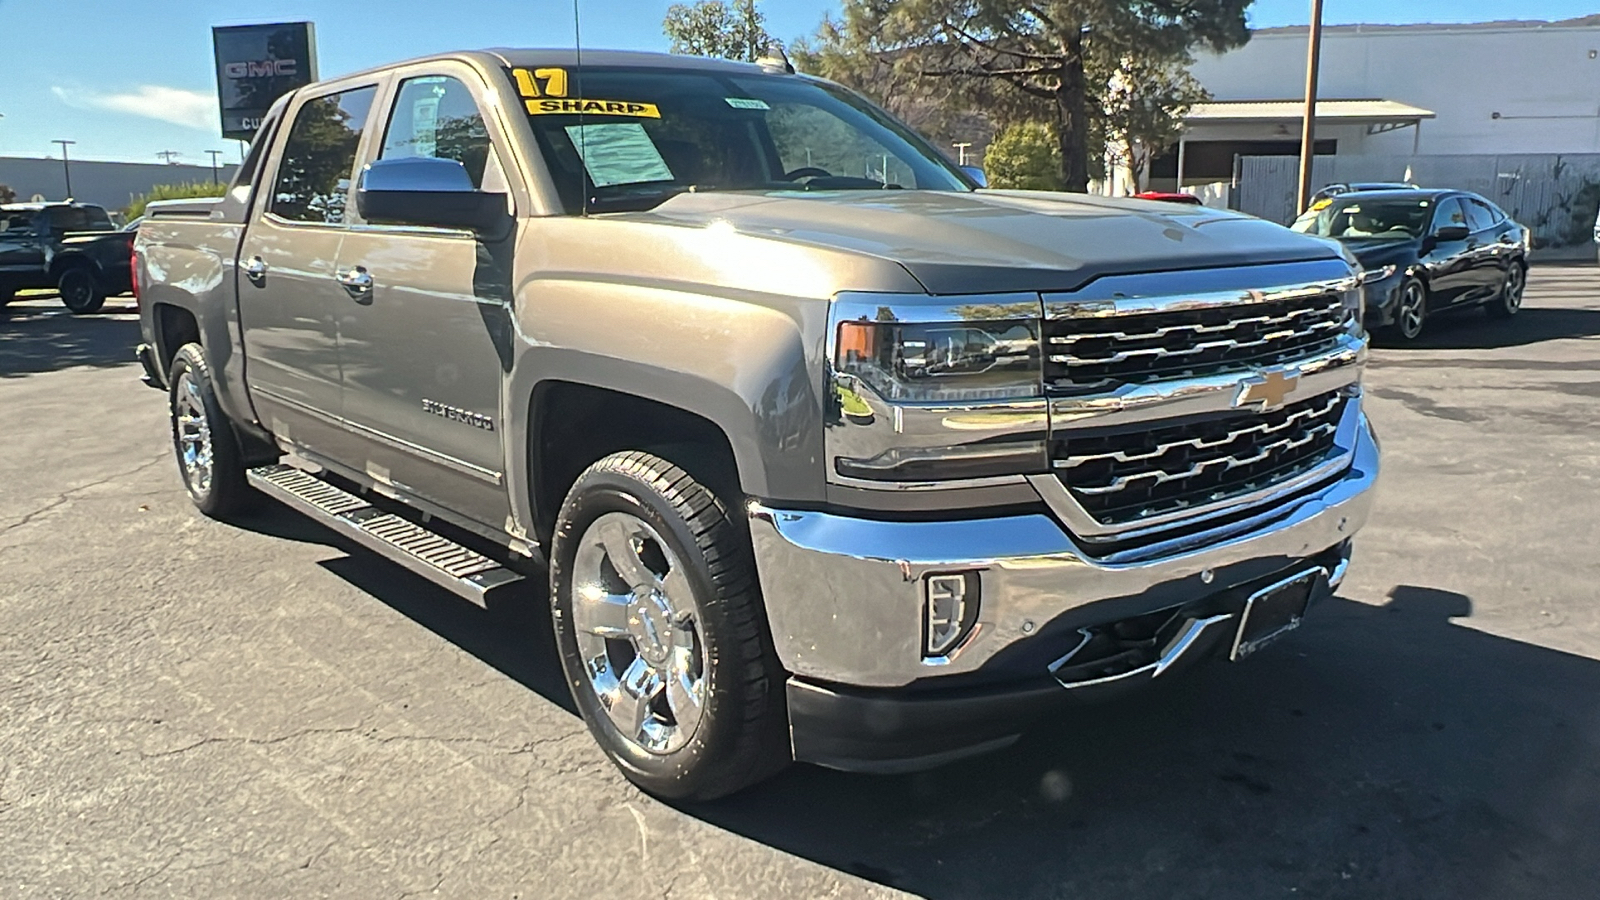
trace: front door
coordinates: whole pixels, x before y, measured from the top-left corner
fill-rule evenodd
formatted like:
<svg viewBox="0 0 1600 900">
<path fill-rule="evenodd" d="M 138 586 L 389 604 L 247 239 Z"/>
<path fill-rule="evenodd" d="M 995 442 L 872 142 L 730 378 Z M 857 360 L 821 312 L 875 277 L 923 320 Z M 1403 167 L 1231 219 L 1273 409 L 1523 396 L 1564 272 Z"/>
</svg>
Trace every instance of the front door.
<svg viewBox="0 0 1600 900">
<path fill-rule="evenodd" d="M 240 249 L 237 277 L 241 327 L 248 352 L 248 381 L 253 402 L 264 423 L 278 438 L 335 457 L 341 441 L 342 392 L 336 314 L 349 301 L 336 279 L 336 261 L 347 230 L 346 203 L 361 138 L 377 89 L 369 84 L 304 100 L 293 114 L 269 189 L 264 193 L 262 214 L 254 218 Z"/>
<path fill-rule="evenodd" d="M 44 247 L 45 239 L 39 232 L 44 225 L 42 212 L 18 209 L 10 211 L 0 210 L 0 291 L 43 286 L 45 269 Z"/>
<path fill-rule="evenodd" d="M 344 415 L 364 445 L 369 476 L 465 515 L 490 528 L 505 529 L 509 510 L 505 482 L 503 382 L 511 367 L 512 331 L 510 305 L 511 237 L 486 243 L 467 230 L 360 224 L 346 236 L 338 257 L 338 273 L 353 284 L 338 314 L 344 393 Z M 433 157 L 460 160 L 478 188 L 504 193 L 504 177 L 474 94 L 463 79 L 442 73 L 416 74 L 400 79 L 373 158 Z"/>
<path fill-rule="evenodd" d="M 1433 236 L 1429 238 L 1432 248 L 1424 257 L 1423 262 L 1429 274 L 1430 307 L 1436 309 L 1452 305 L 1468 297 L 1476 287 L 1475 256 L 1470 246 L 1470 238 L 1446 241 Z M 1449 226 L 1471 227 L 1460 199 L 1449 197 L 1442 201 L 1436 209 L 1430 235 L 1436 235 L 1439 229 Z"/>
</svg>

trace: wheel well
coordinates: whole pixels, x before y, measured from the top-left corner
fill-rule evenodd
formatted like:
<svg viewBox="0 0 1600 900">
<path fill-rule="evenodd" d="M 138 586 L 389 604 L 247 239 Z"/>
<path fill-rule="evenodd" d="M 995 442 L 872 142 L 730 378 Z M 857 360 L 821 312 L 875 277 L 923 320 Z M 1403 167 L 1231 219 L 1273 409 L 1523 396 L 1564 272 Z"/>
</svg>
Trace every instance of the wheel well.
<svg viewBox="0 0 1600 900">
<path fill-rule="evenodd" d="M 80 253 L 72 253 L 57 256 L 52 260 L 49 272 L 49 277 L 52 282 L 58 281 L 68 269 L 77 268 L 84 268 L 90 270 L 98 278 L 100 274 L 100 267 L 90 258 Z"/>
<path fill-rule="evenodd" d="M 170 372 L 172 361 L 179 349 L 187 343 L 199 343 L 201 339 L 197 321 L 190 311 L 168 304 L 157 304 L 153 310 L 160 364 L 163 373 Z"/>
<path fill-rule="evenodd" d="M 529 410 L 528 464 L 534 492 L 533 503 L 540 540 L 548 542 L 558 510 L 574 480 L 591 464 L 609 454 L 625 450 L 640 450 L 653 453 L 678 465 L 726 501 L 741 497 L 736 459 L 726 434 L 709 419 L 673 406 L 611 390 L 567 382 L 545 382 L 534 391 Z"/>
</svg>

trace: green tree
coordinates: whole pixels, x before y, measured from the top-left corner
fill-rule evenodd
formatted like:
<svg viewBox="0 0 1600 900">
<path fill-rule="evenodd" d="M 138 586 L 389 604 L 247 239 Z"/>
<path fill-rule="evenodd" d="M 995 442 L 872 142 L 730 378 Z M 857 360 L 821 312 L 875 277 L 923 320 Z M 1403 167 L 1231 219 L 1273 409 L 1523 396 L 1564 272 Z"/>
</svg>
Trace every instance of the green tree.
<svg viewBox="0 0 1600 900">
<path fill-rule="evenodd" d="M 1197 46 L 1219 51 L 1244 44 L 1250 37 L 1244 14 L 1250 0 L 843 0 L 843 19 L 820 32 L 813 52 L 824 61 L 853 58 L 855 67 L 888 66 L 900 74 L 951 80 L 991 94 L 1006 108 L 1052 123 L 1058 141 L 1062 182 L 1068 190 L 1085 190 L 1107 136 L 1106 109 L 1111 82 L 1127 60 L 1137 59 L 1186 69 Z"/>
<path fill-rule="evenodd" d="M 765 55 L 772 39 L 765 29 L 765 18 L 753 0 L 696 0 L 691 3 L 676 3 L 669 8 L 663 22 L 663 32 L 671 41 L 670 52 L 696 56 L 725 58 L 753 62 Z"/>
<path fill-rule="evenodd" d="M 146 207 L 151 201 L 200 198 L 223 196 L 227 187 L 225 183 L 202 182 L 154 185 L 147 193 L 136 196 L 123 211 L 124 221 L 129 221 L 144 214 Z"/>
<path fill-rule="evenodd" d="M 1104 126 L 1113 159 L 1128 170 L 1130 184 L 1139 184 L 1141 173 L 1153 158 L 1165 152 L 1180 136 L 1184 117 L 1195 104 L 1209 100 L 1209 95 L 1183 64 L 1141 56 L 1130 56 L 1123 59 L 1111 79 L 1103 100 Z"/>
<path fill-rule="evenodd" d="M 1021 122 L 1004 128 L 989 146 L 984 158 L 984 165 L 991 187 L 1034 190 L 1062 190 L 1063 183 L 1059 141 L 1049 124 L 1035 122 Z"/>
</svg>

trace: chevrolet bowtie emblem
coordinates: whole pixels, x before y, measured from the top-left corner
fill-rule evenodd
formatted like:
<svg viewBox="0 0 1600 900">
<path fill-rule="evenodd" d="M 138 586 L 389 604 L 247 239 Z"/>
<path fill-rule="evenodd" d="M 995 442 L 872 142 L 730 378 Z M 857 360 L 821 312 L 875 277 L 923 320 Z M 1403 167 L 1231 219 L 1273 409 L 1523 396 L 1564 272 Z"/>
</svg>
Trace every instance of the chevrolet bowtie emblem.
<svg viewBox="0 0 1600 900">
<path fill-rule="evenodd" d="M 1283 406 L 1287 397 L 1296 390 L 1299 380 L 1299 372 L 1289 372 L 1280 369 L 1271 371 L 1247 379 L 1241 383 L 1233 403 L 1236 408 L 1255 406 L 1262 412 L 1269 411 Z"/>
</svg>

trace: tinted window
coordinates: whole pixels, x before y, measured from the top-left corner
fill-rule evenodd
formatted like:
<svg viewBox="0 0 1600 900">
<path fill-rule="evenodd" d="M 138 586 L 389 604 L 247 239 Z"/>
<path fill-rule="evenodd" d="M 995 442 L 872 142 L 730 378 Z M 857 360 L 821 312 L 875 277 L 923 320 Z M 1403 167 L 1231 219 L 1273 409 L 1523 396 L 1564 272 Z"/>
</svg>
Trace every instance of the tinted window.
<svg viewBox="0 0 1600 900">
<path fill-rule="evenodd" d="M 1461 202 L 1467 216 L 1469 226 L 1473 232 L 1479 232 L 1487 230 L 1493 227 L 1494 223 L 1493 215 L 1486 206 L 1475 201 L 1466 200 Z"/>
<path fill-rule="evenodd" d="M 33 212 L 25 210 L 0 210 L 0 232 L 30 233 L 33 225 Z"/>
<path fill-rule="evenodd" d="M 1504 213 L 1491 203 L 1475 198 L 1469 201 L 1469 215 L 1476 219 L 1481 219 L 1486 223 L 1481 227 L 1490 228 L 1499 224 L 1507 218 Z"/>
<path fill-rule="evenodd" d="M 106 210 L 97 206 L 82 206 L 80 207 L 52 207 L 45 212 L 52 231 L 107 231 L 115 229 Z"/>
<path fill-rule="evenodd" d="M 1452 225 L 1472 227 L 1460 202 L 1457 198 L 1450 198 L 1441 202 L 1434 221 L 1434 230 Z"/>
<path fill-rule="evenodd" d="M 360 137 L 369 114 L 376 91 L 375 87 L 365 87 L 307 101 L 297 113 L 284 148 L 273 195 L 271 211 L 286 219 L 310 222 L 343 223 L 347 195 L 353 173 Z"/>
<path fill-rule="evenodd" d="M 457 79 L 446 76 L 428 76 L 408 79 L 402 82 L 386 132 L 379 159 L 422 157 L 457 160 L 463 164 L 476 187 L 482 188 L 490 147 L 490 140 L 483 120 L 469 89 Z"/>
</svg>

